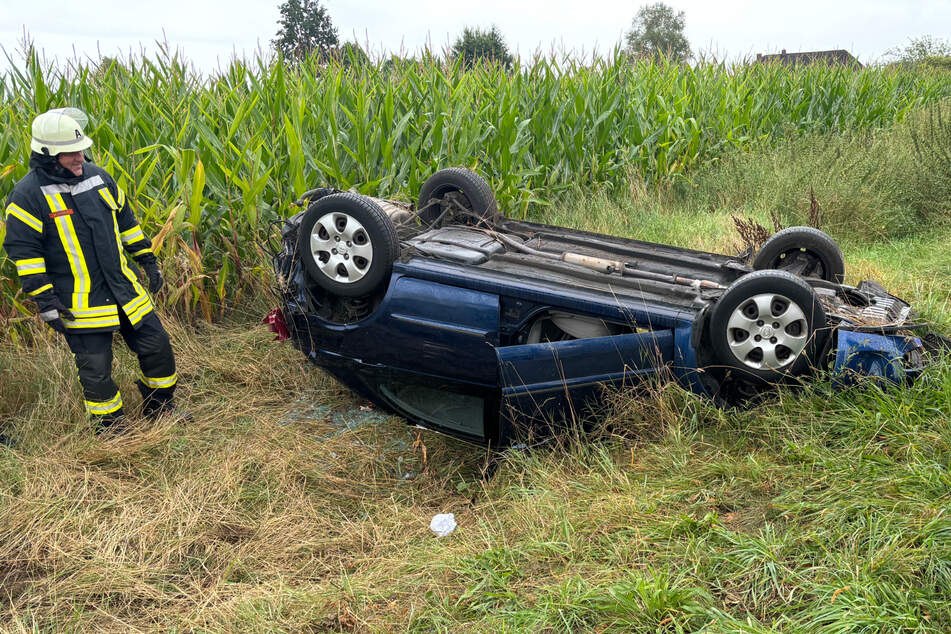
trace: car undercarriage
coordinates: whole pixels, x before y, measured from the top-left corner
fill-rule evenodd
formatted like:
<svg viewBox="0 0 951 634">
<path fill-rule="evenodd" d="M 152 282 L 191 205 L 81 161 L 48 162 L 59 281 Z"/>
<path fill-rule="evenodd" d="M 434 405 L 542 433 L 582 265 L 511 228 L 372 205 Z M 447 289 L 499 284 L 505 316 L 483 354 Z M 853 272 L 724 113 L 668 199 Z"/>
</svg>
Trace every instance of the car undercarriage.
<svg viewBox="0 0 951 634">
<path fill-rule="evenodd" d="M 794 383 L 828 369 L 844 378 L 871 374 L 896 382 L 912 379 L 926 366 L 929 350 L 942 342 L 933 335 L 922 338 L 924 326 L 909 305 L 872 281 L 844 285 L 844 259 L 830 237 L 806 226 L 776 232 L 754 255 L 722 255 L 508 218 L 500 214 L 488 184 L 469 169 L 449 168 L 428 179 L 415 206 L 326 189 L 306 193 L 300 202 L 307 209 L 282 223 L 280 242 L 271 246 L 281 304 L 280 318 L 292 340 L 310 359 L 357 392 L 412 422 L 474 441 L 500 444 L 598 405 L 605 386 L 623 387 L 649 376 L 667 375 L 689 389 L 732 405 L 775 385 Z"/>
</svg>

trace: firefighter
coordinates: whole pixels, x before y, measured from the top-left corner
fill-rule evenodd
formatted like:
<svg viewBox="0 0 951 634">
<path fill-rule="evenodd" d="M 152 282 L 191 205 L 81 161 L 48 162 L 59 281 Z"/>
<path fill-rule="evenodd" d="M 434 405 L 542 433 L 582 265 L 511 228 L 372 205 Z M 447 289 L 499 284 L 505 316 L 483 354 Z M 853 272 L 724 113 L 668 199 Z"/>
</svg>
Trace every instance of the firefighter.
<svg viewBox="0 0 951 634">
<path fill-rule="evenodd" d="M 6 233 L 3 247 L 15 263 L 23 290 L 37 304 L 40 317 L 49 327 L 63 335 L 74 356 L 87 410 L 99 431 L 121 428 L 124 400 L 111 376 L 113 332 L 118 331 L 138 359 L 141 372 L 137 384 L 143 398 L 143 415 L 152 420 L 163 414 L 175 413 L 173 396 L 177 381 L 175 362 L 169 338 L 155 311 L 150 297 L 164 285 L 150 242 L 138 224 L 125 193 L 105 170 L 87 161 L 84 152 L 93 142 L 83 131 L 89 120 L 81 110 L 65 107 L 40 114 L 32 123 L 30 172 L 15 185 L 5 207 Z M 147 275 L 148 293 L 129 265 L 130 257 Z"/>
</svg>

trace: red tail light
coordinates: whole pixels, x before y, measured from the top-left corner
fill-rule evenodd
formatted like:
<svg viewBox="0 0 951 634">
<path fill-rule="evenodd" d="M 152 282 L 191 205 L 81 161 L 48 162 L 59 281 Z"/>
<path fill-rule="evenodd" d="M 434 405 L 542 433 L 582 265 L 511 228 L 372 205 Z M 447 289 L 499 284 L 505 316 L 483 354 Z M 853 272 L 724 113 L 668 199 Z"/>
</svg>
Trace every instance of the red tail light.
<svg viewBox="0 0 951 634">
<path fill-rule="evenodd" d="M 282 341 L 288 339 L 290 336 L 282 310 L 278 308 L 271 311 L 263 318 L 262 322 L 268 325 L 271 332 L 276 334 L 275 341 Z"/>
</svg>

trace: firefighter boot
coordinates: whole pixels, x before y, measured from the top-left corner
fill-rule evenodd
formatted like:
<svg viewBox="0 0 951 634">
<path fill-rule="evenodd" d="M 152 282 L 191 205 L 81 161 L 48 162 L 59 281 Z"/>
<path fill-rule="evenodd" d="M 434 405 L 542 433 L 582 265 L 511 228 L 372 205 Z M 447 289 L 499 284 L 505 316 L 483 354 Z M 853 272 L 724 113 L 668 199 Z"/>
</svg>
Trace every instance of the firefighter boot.
<svg viewBox="0 0 951 634">
<path fill-rule="evenodd" d="M 126 420 L 122 408 L 105 415 L 94 415 L 90 417 L 94 424 L 95 432 L 97 435 L 110 434 L 120 434 L 126 431 Z"/>
<path fill-rule="evenodd" d="M 141 381 L 137 379 L 136 384 L 143 398 L 142 414 L 147 419 L 154 422 L 161 417 L 167 417 L 176 422 L 188 422 L 192 420 L 191 416 L 175 407 L 173 391 L 169 389 L 157 388 L 150 388 Z"/>
</svg>

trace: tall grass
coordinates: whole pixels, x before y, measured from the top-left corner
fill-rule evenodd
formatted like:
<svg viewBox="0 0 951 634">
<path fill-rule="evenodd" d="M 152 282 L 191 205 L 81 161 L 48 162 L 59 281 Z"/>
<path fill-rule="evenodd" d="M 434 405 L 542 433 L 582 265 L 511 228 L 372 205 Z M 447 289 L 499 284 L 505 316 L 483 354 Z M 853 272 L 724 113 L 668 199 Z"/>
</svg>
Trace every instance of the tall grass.
<svg viewBox="0 0 951 634">
<path fill-rule="evenodd" d="M 438 168 L 453 165 L 475 166 L 490 180 L 507 214 L 524 215 L 531 205 L 545 205 L 574 184 L 602 184 L 621 189 L 633 178 L 651 181 L 676 178 L 732 149 L 793 131 L 839 131 L 888 125 L 913 107 L 951 94 L 950 76 L 894 70 L 701 65 L 694 67 L 613 59 L 586 65 L 570 59 L 537 58 L 506 72 L 490 65 L 466 71 L 429 56 L 419 61 L 368 65 L 304 63 L 294 68 L 271 60 L 234 61 L 220 74 L 201 78 L 174 54 L 106 61 L 97 65 L 45 66 L 32 51 L 23 65 L 0 76 L 0 190 L 7 191 L 27 170 L 30 119 L 41 111 L 66 104 L 81 107 L 93 117 L 89 132 L 95 139 L 94 155 L 133 197 L 147 230 L 162 235 L 159 252 L 176 290 L 170 299 L 211 318 L 216 307 L 234 305 L 257 280 L 262 261 L 254 245 L 269 220 L 287 214 L 290 202 L 309 187 L 323 184 L 384 196 L 412 198 L 424 179 Z M 11 263 L 0 260 L 0 319 L 21 313 L 13 301 L 16 286 Z"/>
<path fill-rule="evenodd" d="M 943 361 L 912 386 L 884 391 L 873 385 L 838 393 L 822 382 L 748 411 L 721 411 L 673 386 L 612 396 L 613 410 L 591 435 L 503 456 L 494 476 L 485 476 L 486 451 L 367 411 L 293 349 L 252 324 L 187 326 L 171 318 L 168 323 L 179 361 L 180 403 L 196 416 L 188 425 L 149 425 L 133 416 L 129 434 L 98 440 L 87 427 L 68 349 L 61 343 L 22 349 L 0 342 L 0 430 L 17 440 L 14 448 L 0 447 L 0 620 L 5 631 L 516 632 L 947 632 L 951 626 L 951 520 L 948 513 L 951 451 L 951 364 Z M 132 354 L 118 347 L 117 380 L 133 413 L 138 403 Z M 460 527 L 450 537 L 436 539 L 427 527 L 434 513 L 454 512 Z"/>
</svg>

